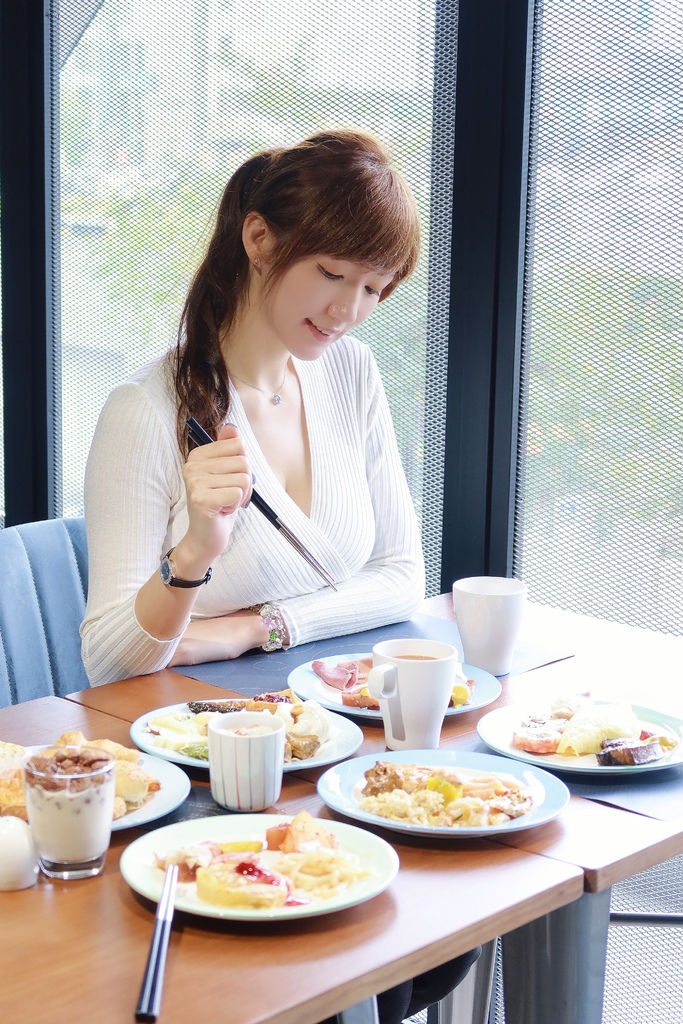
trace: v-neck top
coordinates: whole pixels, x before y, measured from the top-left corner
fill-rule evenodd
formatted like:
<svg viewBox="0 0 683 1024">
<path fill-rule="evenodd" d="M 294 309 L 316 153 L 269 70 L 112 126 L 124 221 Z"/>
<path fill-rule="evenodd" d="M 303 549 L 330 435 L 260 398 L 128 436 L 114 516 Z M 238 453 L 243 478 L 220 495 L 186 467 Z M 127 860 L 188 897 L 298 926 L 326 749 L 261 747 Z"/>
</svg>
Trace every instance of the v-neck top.
<svg viewBox="0 0 683 1024">
<path fill-rule="evenodd" d="M 304 513 L 278 480 L 258 444 L 236 390 L 232 388 L 229 420 L 240 430 L 259 493 L 297 537 L 331 573 L 339 589 L 335 594 L 254 506 L 238 510 L 227 548 L 214 562 L 212 578 L 197 597 L 191 618 L 212 618 L 267 601 L 279 605 L 293 645 L 408 619 L 424 596 L 424 567 L 417 521 L 400 460 L 386 397 L 375 360 L 367 345 L 345 336 L 314 361 L 293 360 L 301 386 L 311 454 L 312 496 L 310 516 Z M 81 631 L 84 664 L 93 685 L 166 667 L 181 637 L 163 642 L 149 635 L 136 621 L 134 605 L 137 592 L 159 564 L 162 554 L 180 541 L 188 527 L 187 501 L 182 473 L 183 459 L 176 440 L 176 402 L 169 359 L 165 356 L 146 365 L 111 393 L 99 418 L 86 468 L 85 505 L 89 562 L 88 603 Z"/>
</svg>

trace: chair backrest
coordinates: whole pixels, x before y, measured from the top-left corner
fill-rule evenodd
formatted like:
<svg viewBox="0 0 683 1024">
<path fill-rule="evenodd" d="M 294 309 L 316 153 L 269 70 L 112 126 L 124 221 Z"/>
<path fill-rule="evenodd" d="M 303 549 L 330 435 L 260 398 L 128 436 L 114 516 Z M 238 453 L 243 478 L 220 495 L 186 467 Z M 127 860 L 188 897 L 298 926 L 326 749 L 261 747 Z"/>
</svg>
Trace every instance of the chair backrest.
<svg viewBox="0 0 683 1024">
<path fill-rule="evenodd" d="M 35 522 L 0 530 L 0 707 L 26 700 L 49 695 L 64 695 L 90 686 L 82 661 L 79 628 L 84 616 L 87 587 L 87 549 L 84 518 L 72 518 Z"/>
</svg>

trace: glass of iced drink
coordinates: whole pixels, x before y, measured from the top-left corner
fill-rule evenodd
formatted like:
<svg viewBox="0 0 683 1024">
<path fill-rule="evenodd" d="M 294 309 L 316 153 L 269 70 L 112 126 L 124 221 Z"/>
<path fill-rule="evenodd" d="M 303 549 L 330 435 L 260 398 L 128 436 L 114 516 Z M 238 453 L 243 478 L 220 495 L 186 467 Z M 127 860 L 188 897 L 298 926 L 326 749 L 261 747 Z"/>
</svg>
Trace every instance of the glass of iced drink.
<svg viewBox="0 0 683 1024">
<path fill-rule="evenodd" d="M 22 758 L 28 819 L 42 871 L 49 877 L 69 880 L 93 876 L 102 872 L 111 835 L 115 790 L 115 759 L 107 752 L 94 747 L 65 745 L 37 748 Z"/>
</svg>

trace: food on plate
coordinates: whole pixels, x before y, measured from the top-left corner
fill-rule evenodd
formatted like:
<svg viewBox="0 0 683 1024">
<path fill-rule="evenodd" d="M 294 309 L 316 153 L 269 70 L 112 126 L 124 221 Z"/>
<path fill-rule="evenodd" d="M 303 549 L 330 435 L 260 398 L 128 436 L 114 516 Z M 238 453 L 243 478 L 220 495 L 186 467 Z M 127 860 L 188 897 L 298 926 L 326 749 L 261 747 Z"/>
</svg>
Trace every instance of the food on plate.
<svg viewBox="0 0 683 1024">
<path fill-rule="evenodd" d="M 366 685 L 369 673 L 373 666 L 372 657 L 362 659 L 352 660 L 331 665 L 324 660 L 314 660 L 311 664 L 312 670 L 328 685 L 343 691 L 356 690 Z"/>
<path fill-rule="evenodd" d="M 637 738 L 641 730 L 636 716 L 631 707 L 618 703 L 590 705 L 583 707 L 570 718 L 563 730 L 557 753 L 567 756 L 579 756 L 590 753 L 595 754 L 599 751 L 604 740 L 623 738 Z"/>
<path fill-rule="evenodd" d="M 336 837 L 306 811 L 302 811 L 294 817 L 292 821 L 273 826 L 266 830 L 266 841 L 268 850 L 279 850 L 285 853 L 302 852 L 323 848 L 334 849 L 337 845 Z"/>
<path fill-rule="evenodd" d="M 377 698 L 371 695 L 367 687 L 363 686 L 359 690 L 345 691 L 341 692 L 341 701 L 343 706 L 353 708 L 361 708 L 379 711 L 380 706 Z"/>
<path fill-rule="evenodd" d="M 458 707 L 463 706 L 469 703 L 473 695 L 476 684 L 475 679 L 468 679 L 463 675 L 457 674 L 457 680 L 453 688 L 449 706 L 454 707 Z"/>
<path fill-rule="evenodd" d="M 267 710 L 272 711 L 278 703 L 293 704 L 302 703 L 302 699 L 289 688 L 281 691 L 265 692 L 250 698 L 237 698 L 222 700 L 196 701 L 188 701 L 188 709 L 193 713 L 210 712 L 230 713 L 242 710 L 253 711 Z"/>
<path fill-rule="evenodd" d="M 527 716 L 512 733 L 512 747 L 537 755 L 556 754 L 567 757 L 578 757 L 595 753 L 599 765 L 631 765 L 648 763 L 664 758 L 679 742 L 668 730 L 651 731 L 644 728 L 632 707 L 617 702 L 596 703 L 587 692 L 569 698 L 563 697 L 554 699 L 548 712 Z"/>
<path fill-rule="evenodd" d="M 293 819 L 266 830 L 267 850 L 260 840 L 222 843 L 207 841 L 179 849 L 156 859 L 156 866 L 163 870 L 171 862 L 179 865 L 179 883 L 195 883 L 198 899 L 215 905 L 265 909 L 306 904 L 318 899 L 330 899 L 366 875 L 356 856 L 337 849 L 337 838 L 303 810 Z"/>
<path fill-rule="evenodd" d="M 324 660 L 316 660 L 311 663 L 312 670 L 328 685 L 341 691 L 341 702 L 344 707 L 380 710 L 379 700 L 371 694 L 367 686 L 367 680 L 373 665 L 372 657 L 340 662 L 333 666 Z M 467 679 L 460 671 L 456 669 L 456 679 L 449 706 L 460 707 L 470 702 L 476 683 L 474 679 Z"/>
<path fill-rule="evenodd" d="M 118 762 L 127 761 L 135 764 L 139 763 L 139 753 L 137 749 L 127 747 L 114 741 L 107 739 L 87 740 L 81 731 L 67 731 L 61 735 L 57 741 L 57 745 L 86 745 L 104 750 L 112 755 Z"/>
<path fill-rule="evenodd" d="M 361 794 L 360 809 L 391 820 L 419 825 L 460 828 L 494 826 L 529 813 L 534 806 L 533 797 L 529 789 L 516 777 L 500 772 L 488 772 L 465 768 L 446 768 L 379 761 L 364 773 L 366 781 Z"/>
<path fill-rule="evenodd" d="M 668 751 L 663 748 L 659 737 L 642 739 L 642 733 L 638 740 L 626 739 L 615 739 L 602 741 L 601 750 L 595 754 L 599 765 L 627 765 L 631 766 L 653 762 L 662 759 Z"/>
<path fill-rule="evenodd" d="M 313 701 L 303 701 L 289 689 L 273 693 L 265 693 L 246 700 L 239 710 L 267 711 L 284 721 L 286 732 L 284 763 L 308 759 L 315 756 L 326 742 L 334 737 L 336 730 L 334 719 L 329 712 Z M 208 722 L 216 716 L 232 712 L 235 708 L 224 708 L 222 704 L 231 702 L 218 702 L 219 710 L 210 702 L 200 704 L 212 708 L 195 713 L 173 710 L 158 716 L 153 715 L 147 720 L 145 728 L 154 736 L 153 745 L 176 751 L 185 756 L 208 761 Z"/>
<path fill-rule="evenodd" d="M 93 747 L 104 750 L 116 759 L 115 782 L 114 820 L 121 818 L 126 814 L 143 806 L 162 788 L 160 782 L 145 771 L 139 764 L 140 755 L 138 750 L 126 747 L 108 739 L 89 740 L 79 731 L 68 731 L 61 735 L 53 746 L 71 745 Z M 0 815 L 12 814 L 27 821 L 27 814 L 23 778 L 20 766 L 20 759 L 26 748 L 0 742 L 0 756 L 7 755 L 0 763 Z M 11 753 L 12 762 L 8 761 Z M 8 750 L 13 747 L 13 752 Z"/>
</svg>

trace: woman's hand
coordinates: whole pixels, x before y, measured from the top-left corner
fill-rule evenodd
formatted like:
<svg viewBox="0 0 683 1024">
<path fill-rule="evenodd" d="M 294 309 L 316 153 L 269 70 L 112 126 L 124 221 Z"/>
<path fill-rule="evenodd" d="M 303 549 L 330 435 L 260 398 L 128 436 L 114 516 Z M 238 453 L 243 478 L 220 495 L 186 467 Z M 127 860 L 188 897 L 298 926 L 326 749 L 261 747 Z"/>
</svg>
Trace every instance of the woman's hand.
<svg viewBox="0 0 683 1024">
<path fill-rule="evenodd" d="M 195 620 L 189 624 L 176 648 L 170 667 L 233 659 L 248 651 L 265 643 L 268 639 L 268 631 L 260 615 L 250 610 L 241 610 L 224 616 L 209 619 Z"/>
<path fill-rule="evenodd" d="M 252 476 L 242 440 L 235 426 L 227 425 L 220 429 L 217 441 L 194 449 L 190 454 L 183 470 L 187 496 L 189 524 L 187 533 L 177 546 L 174 561 L 182 560 L 187 566 L 193 562 L 209 564 L 226 549 L 234 523 L 234 512 L 248 503 L 252 489 Z"/>
</svg>

